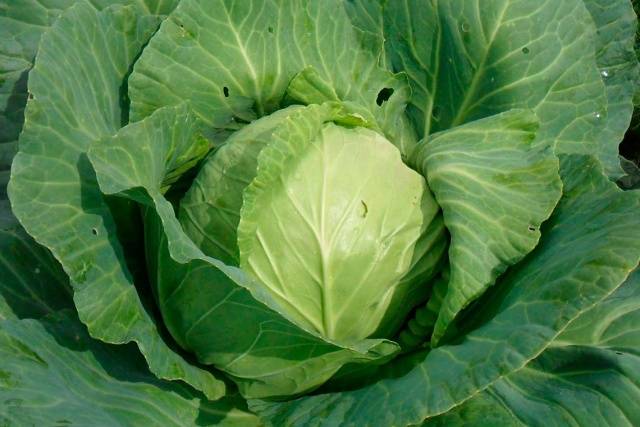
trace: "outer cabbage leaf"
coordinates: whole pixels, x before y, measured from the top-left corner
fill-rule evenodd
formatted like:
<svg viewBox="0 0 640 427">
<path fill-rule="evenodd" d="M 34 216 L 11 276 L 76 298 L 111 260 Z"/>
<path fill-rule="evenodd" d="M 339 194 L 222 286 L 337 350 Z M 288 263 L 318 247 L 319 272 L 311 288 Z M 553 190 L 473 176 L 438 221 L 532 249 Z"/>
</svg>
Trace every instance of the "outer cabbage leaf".
<svg viewBox="0 0 640 427">
<path fill-rule="evenodd" d="M 155 425 L 172 426 L 204 425 L 243 426 L 260 425 L 259 419 L 245 409 L 241 400 L 231 397 L 215 402 L 207 402 L 201 395 L 186 387 L 159 380 L 150 372 L 135 346 L 113 346 L 91 339 L 82 323 L 69 311 L 63 311 L 39 320 L 0 319 L 0 394 L 3 404 L 0 408 L 0 421 L 9 425 L 64 425 L 68 424 L 112 426 L 130 425 L 135 426 Z"/>
<path fill-rule="evenodd" d="M 450 278 L 443 304 L 440 308 L 432 339 L 434 345 L 441 339 L 458 313 L 485 292 L 508 267 L 517 263 L 536 246 L 540 237 L 540 224 L 549 217 L 560 197 L 562 184 L 558 172 L 558 161 L 551 148 L 533 144 L 539 124 L 534 113 L 516 110 L 478 121 L 434 135 L 416 150 L 414 160 L 419 171 L 425 175 L 443 212 L 445 225 L 451 236 L 449 251 Z"/>
<path fill-rule="evenodd" d="M 45 2 L 34 0 L 1 0 L 0 5 L 0 204 L 5 196 L 6 186 L 9 179 L 9 170 L 13 156 L 17 151 L 17 141 L 24 122 L 24 110 L 28 97 L 27 86 L 28 74 L 33 65 L 41 36 L 53 23 L 63 11 L 74 4 L 77 0 L 49 0 Z M 175 6 L 178 0 L 92 0 L 92 4 L 101 9 L 115 3 L 140 5 L 147 13 L 157 15 L 169 13 Z"/>
<path fill-rule="evenodd" d="M 565 193 L 554 213 L 543 227 L 540 244 L 499 282 L 482 311 L 483 320 L 457 343 L 441 346 L 427 353 L 422 359 L 405 366 L 391 364 L 399 373 L 356 390 L 317 395 L 282 403 L 250 402 L 250 406 L 276 425 L 405 425 L 421 423 L 425 419 L 445 413 L 505 376 L 523 367 L 542 352 L 570 322 L 616 289 L 640 260 L 640 218 L 635 214 L 640 206 L 640 194 L 621 191 L 605 178 L 597 160 L 586 156 L 561 156 L 561 174 L 565 188 Z"/>
<path fill-rule="evenodd" d="M 598 139 L 601 152 L 599 157 L 605 166 L 606 173 L 615 180 L 623 175 L 617 150 L 607 149 L 611 146 L 622 141 L 631 121 L 634 105 L 633 101 L 635 93 L 631 88 L 640 86 L 640 68 L 637 55 L 634 48 L 636 39 L 637 19 L 630 0 L 583 0 L 594 20 L 597 28 L 596 58 L 606 90 L 608 115 L 603 129 Z"/>
<path fill-rule="evenodd" d="M 284 98 L 307 105 L 331 102 L 339 102 L 346 106 L 372 129 L 384 135 L 395 145 L 400 149 L 403 160 L 407 159 L 415 147 L 415 133 L 408 119 L 404 113 L 408 96 L 408 86 L 390 87 L 384 87 L 380 90 L 375 98 L 375 103 L 367 104 L 364 100 L 352 101 L 346 96 L 338 93 L 332 81 L 328 80 L 313 66 L 307 66 L 295 76 L 289 84 Z M 382 86 L 385 82 L 380 81 L 378 85 Z M 402 78 L 398 74 L 395 79 Z M 376 48 L 373 53 L 379 52 Z M 377 42 L 372 45 L 378 46 Z"/>
<path fill-rule="evenodd" d="M 248 122 L 282 108 L 286 91 L 293 77 L 311 66 L 340 100 L 358 105 L 384 129 L 386 137 L 407 154 L 415 142 L 414 134 L 400 114 L 410 95 L 405 80 L 379 68 L 377 61 L 382 42 L 379 38 L 365 37 L 353 28 L 341 2 L 337 0 L 318 2 L 280 0 L 274 1 L 248 0 L 240 2 L 228 0 L 184 0 L 164 23 L 136 64 L 130 83 L 133 120 L 139 120 L 160 107 L 189 100 L 199 117 L 214 128 L 236 127 L 238 122 Z M 384 88 L 388 97 L 378 98 Z"/>
<path fill-rule="evenodd" d="M 89 157 L 96 171 L 101 190 L 106 194 L 118 194 L 134 199 L 147 206 L 147 253 L 151 259 L 150 268 L 158 302 L 166 325 L 181 346 L 194 353 L 201 362 L 215 365 L 230 374 L 236 381 L 243 395 L 257 397 L 290 395 L 303 392 L 322 383 L 345 363 L 378 359 L 388 356 L 398 349 L 394 343 L 383 340 L 362 340 L 351 345 L 343 346 L 326 341 L 315 334 L 299 327 L 289 320 L 284 309 L 262 286 L 239 269 L 207 256 L 191 241 L 181 228 L 171 205 L 161 194 L 163 171 L 172 170 L 192 147 L 202 131 L 195 116 L 184 103 L 176 107 L 165 107 L 143 120 L 125 127 L 116 135 L 93 145 L 89 152 Z"/>
<path fill-rule="evenodd" d="M 621 156 L 620 161 L 621 165 L 626 175 L 621 178 L 617 183 L 624 189 L 629 190 L 633 190 L 640 189 L 640 169 L 634 162 L 627 159 Z"/>
<path fill-rule="evenodd" d="M 637 327 L 640 316 L 640 269 L 636 269 L 623 285 L 604 301 L 585 313 L 574 321 L 570 325 L 554 342 L 554 346 L 563 347 L 574 345 L 579 346 L 596 346 L 604 349 L 632 354 L 640 357 L 640 331 Z"/>
<path fill-rule="evenodd" d="M 221 397 L 225 386 L 209 373 L 186 362 L 163 342 L 151 317 L 141 303 L 126 266 L 122 248 L 116 239 L 115 223 L 95 180 L 94 173 L 85 155 L 89 144 L 115 132 L 121 125 L 125 111 L 121 108 L 120 89 L 131 64 L 158 25 L 159 18 L 141 13 L 137 6 L 112 6 L 100 12 L 87 2 L 79 2 L 64 13 L 42 38 L 36 63 L 29 77 L 29 91 L 33 97 L 27 104 L 25 125 L 20 138 L 20 150 L 13 162 L 9 193 L 15 214 L 30 235 L 52 251 L 70 277 L 74 290 L 74 300 L 81 320 L 87 325 L 92 336 L 111 343 L 137 342 L 148 362 L 151 370 L 161 378 L 182 379 L 204 392 L 210 398 Z"/>
<path fill-rule="evenodd" d="M 640 392 L 637 385 L 640 381 L 640 332 L 637 327 L 640 317 L 640 271 L 635 271 L 625 283 L 606 299 L 574 320 L 562 334 L 536 359 L 520 370 L 498 381 L 489 388 L 462 405 L 440 416 L 427 421 L 424 425 L 461 426 L 499 425 L 508 426 L 538 425 L 542 422 L 548 426 L 582 426 L 586 425 L 609 426 L 632 426 L 640 424 L 640 413 L 637 408 Z"/>
<path fill-rule="evenodd" d="M 0 230 L 0 398 L 3 403 L 0 407 L 0 423 L 10 425 L 30 425 L 69 424 L 114 426 L 121 425 L 211 425 L 246 426 L 259 424 L 257 417 L 247 411 L 241 399 L 232 396 L 216 402 L 206 401 L 201 394 L 188 387 L 158 380 L 149 371 L 146 363 L 134 345 L 120 346 L 108 345 L 92 339 L 73 311 L 72 293 L 68 278 L 50 252 L 36 243 L 19 226 L 9 230 Z"/>
<path fill-rule="evenodd" d="M 42 32 L 48 28 L 62 10 L 66 9 L 75 0 L 64 0 L 50 1 L 45 4 L 35 1 L 25 1 L 3 0 L 0 3 L 0 204 L 6 197 L 6 186 L 8 182 L 11 161 L 17 150 L 17 141 L 24 119 L 24 108 L 27 101 L 27 79 L 28 73 L 32 66 L 34 58 Z"/>
<path fill-rule="evenodd" d="M 35 243 L 31 237 L 20 227 L 9 208 L 8 204 L 0 207 L 0 217 L 8 220 L 0 223 L 0 320 L 18 318 L 33 318 L 37 319 L 54 313 L 59 310 L 73 307 L 71 289 L 68 283 L 68 279 L 50 252 Z"/>
<path fill-rule="evenodd" d="M 370 35 L 373 39 L 384 40 L 383 47 L 385 50 L 389 48 L 389 44 L 386 40 L 384 25 L 384 15 L 383 13 L 385 2 L 381 0 L 372 1 L 366 0 L 350 0 L 345 6 L 347 13 L 353 24 L 358 30 Z M 386 69 L 390 69 L 389 57 L 386 51 L 381 51 L 379 59 L 381 66 Z"/>
<path fill-rule="evenodd" d="M 408 111 L 421 137 L 475 120 L 517 108 L 534 110 L 541 123 L 538 140 L 547 144 L 555 144 L 558 153 L 578 152 L 612 156 L 617 152 L 616 144 L 609 140 L 596 141 L 606 118 L 606 102 L 604 86 L 597 68 L 594 47 L 596 28 L 582 1 L 475 0 L 433 1 L 408 0 L 386 2 L 384 10 L 384 29 L 394 70 L 407 72 L 413 93 Z"/>
<path fill-rule="evenodd" d="M 5 300 L 0 305 L 0 319 L 17 317 L 22 318 L 39 318 L 73 306 L 71 299 L 72 294 L 67 277 L 49 252 L 35 243 L 21 228 L 17 227 L 9 230 L 0 230 L 0 300 Z"/>
</svg>

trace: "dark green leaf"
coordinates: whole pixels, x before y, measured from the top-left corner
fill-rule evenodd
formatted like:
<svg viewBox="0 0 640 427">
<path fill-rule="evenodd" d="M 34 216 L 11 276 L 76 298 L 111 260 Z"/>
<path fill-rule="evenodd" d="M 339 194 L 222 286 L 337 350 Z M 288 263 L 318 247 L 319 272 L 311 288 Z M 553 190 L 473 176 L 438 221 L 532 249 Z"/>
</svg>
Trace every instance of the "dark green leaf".
<svg viewBox="0 0 640 427">
<path fill-rule="evenodd" d="M 160 17 L 144 14 L 139 7 L 114 5 L 101 11 L 83 0 L 66 11 L 42 38 L 36 62 L 29 79 L 29 91 L 34 97 L 28 102 L 24 129 L 20 139 L 20 151 L 14 160 L 9 191 L 15 214 L 30 235 L 50 249 L 69 275 L 74 289 L 74 299 L 81 320 L 87 325 L 93 336 L 111 343 L 137 342 L 154 373 L 165 379 L 182 379 L 204 392 L 210 398 L 220 397 L 224 392 L 224 385 L 209 373 L 186 362 L 163 342 L 152 319 L 140 302 L 126 265 L 121 246 L 117 240 L 115 223 L 99 189 L 85 152 L 89 144 L 117 131 L 122 121 L 120 89 L 132 63 L 159 23 Z"/>
</svg>

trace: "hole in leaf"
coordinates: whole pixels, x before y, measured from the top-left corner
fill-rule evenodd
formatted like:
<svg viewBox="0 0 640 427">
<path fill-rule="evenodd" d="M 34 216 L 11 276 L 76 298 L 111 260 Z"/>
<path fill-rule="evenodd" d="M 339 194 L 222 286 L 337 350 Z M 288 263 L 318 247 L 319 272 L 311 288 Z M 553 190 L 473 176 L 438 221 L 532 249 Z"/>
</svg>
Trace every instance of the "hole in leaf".
<svg viewBox="0 0 640 427">
<path fill-rule="evenodd" d="M 98 234 L 98 230 L 96 228 L 92 228 L 92 230 L 91 231 L 94 236 L 97 236 Z"/>
<path fill-rule="evenodd" d="M 523 49 L 522 47 L 522 51 L 524 54 L 528 54 L 530 53 L 530 49 L 528 47 L 524 47 Z"/>
<path fill-rule="evenodd" d="M 273 34 L 274 32 L 274 31 L 273 27 L 269 26 L 268 29 L 267 29 L 269 33 Z"/>
<path fill-rule="evenodd" d="M 364 218 L 367 216 L 368 212 L 368 205 L 364 202 L 366 201 L 361 200 L 361 206 L 362 208 L 361 213 L 361 217 Z"/>
<path fill-rule="evenodd" d="M 223 93 L 225 97 L 229 97 L 229 91 L 228 87 L 224 86 L 226 87 L 223 87 Z"/>
<path fill-rule="evenodd" d="M 536 227 L 532 226 L 530 226 L 529 225 L 528 230 L 532 232 L 536 231 Z"/>
<path fill-rule="evenodd" d="M 394 92 L 394 88 L 383 88 L 378 94 L 376 99 L 376 103 L 379 107 L 380 106 L 385 102 L 392 96 Z"/>
</svg>

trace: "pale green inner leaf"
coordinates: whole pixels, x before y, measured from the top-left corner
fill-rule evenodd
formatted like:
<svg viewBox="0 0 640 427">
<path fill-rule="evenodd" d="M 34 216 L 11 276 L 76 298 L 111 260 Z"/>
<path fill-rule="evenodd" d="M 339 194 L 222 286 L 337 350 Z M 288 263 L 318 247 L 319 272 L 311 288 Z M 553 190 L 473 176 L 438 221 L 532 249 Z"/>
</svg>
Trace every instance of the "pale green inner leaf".
<svg viewBox="0 0 640 427">
<path fill-rule="evenodd" d="M 431 212 L 427 220 L 431 220 L 436 210 L 423 179 L 404 165 L 396 148 L 379 134 L 362 128 L 348 129 L 331 124 L 318 128 L 318 124 L 308 120 L 292 124 L 292 129 L 277 135 L 273 144 L 264 150 L 259 157 L 258 175 L 246 191 L 238 235 L 242 267 L 260 280 L 296 321 L 331 339 L 350 341 L 365 338 L 377 328 L 400 280 L 409 269 L 415 245 L 423 224 L 422 205 L 426 204 Z"/>
<path fill-rule="evenodd" d="M 231 265 L 240 265 L 237 244 L 237 229 L 240 218 L 243 192 L 256 175 L 257 161 L 259 153 L 270 141 L 275 128 L 294 112 L 302 107 L 296 106 L 277 111 L 278 112 L 257 120 L 234 134 L 218 150 L 208 157 L 190 188 L 181 201 L 179 216 L 180 222 L 185 232 L 198 247 L 207 255 Z"/>
</svg>

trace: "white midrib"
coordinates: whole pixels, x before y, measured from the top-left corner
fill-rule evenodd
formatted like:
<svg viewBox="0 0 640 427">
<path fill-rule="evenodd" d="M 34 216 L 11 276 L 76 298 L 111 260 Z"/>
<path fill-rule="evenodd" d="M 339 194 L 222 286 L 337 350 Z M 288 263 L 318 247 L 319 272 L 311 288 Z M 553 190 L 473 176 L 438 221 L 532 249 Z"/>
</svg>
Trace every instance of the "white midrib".
<svg viewBox="0 0 640 427">
<path fill-rule="evenodd" d="M 435 47 L 436 51 L 434 68 L 429 87 L 429 81 L 427 84 L 431 91 L 431 95 L 427 107 L 425 114 L 425 119 L 423 131 L 423 137 L 426 142 L 431 131 L 434 107 L 437 95 L 437 81 L 440 74 L 441 59 L 440 57 L 442 46 L 442 28 L 439 24 L 437 27 L 437 31 Z M 411 15 L 408 7 L 408 3 L 405 1 L 405 5 L 407 16 Z M 434 10 L 435 11 L 439 22 L 439 9 L 437 6 Z"/>
<path fill-rule="evenodd" d="M 320 228 L 318 235 L 318 245 L 321 258 L 321 275 L 322 285 L 321 289 L 322 301 L 322 322 L 325 336 L 329 338 L 333 338 L 335 331 L 335 324 L 331 314 L 331 308 L 333 303 L 330 297 L 332 290 L 331 276 L 328 274 L 329 264 L 327 256 L 329 252 L 326 247 L 326 227 L 325 220 L 326 194 L 327 174 L 323 171 L 326 164 L 326 151 L 322 148 L 324 141 L 320 141 L 320 147 L 323 159 L 322 164 L 323 165 L 322 180 L 321 199 L 319 216 Z"/>
<path fill-rule="evenodd" d="M 460 125 L 464 119 L 468 109 L 473 99 L 473 95 L 477 92 L 478 86 L 486 66 L 487 61 L 489 57 L 489 52 L 494 42 L 498 32 L 502 24 L 508 8 L 508 2 L 506 2 L 496 22 L 496 24 L 487 43 L 487 50 L 483 56 L 472 79 L 471 83 L 458 112 L 452 122 L 450 127 L 455 127 Z"/>
<path fill-rule="evenodd" d="M 263 105 L 260 86 L 258 82 L 258 78 L 257 73 L 239 34 L 232 22 L 231 16 L 230 16 L 228 11 L 224 8 L 230 28 L 233 34 L 239 50 L 248 68 L 253 85 L 257 111 L 260 116 L 264 115 Z"/>
</svg>

